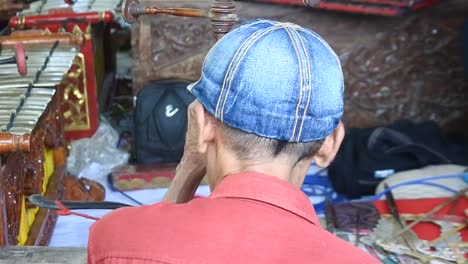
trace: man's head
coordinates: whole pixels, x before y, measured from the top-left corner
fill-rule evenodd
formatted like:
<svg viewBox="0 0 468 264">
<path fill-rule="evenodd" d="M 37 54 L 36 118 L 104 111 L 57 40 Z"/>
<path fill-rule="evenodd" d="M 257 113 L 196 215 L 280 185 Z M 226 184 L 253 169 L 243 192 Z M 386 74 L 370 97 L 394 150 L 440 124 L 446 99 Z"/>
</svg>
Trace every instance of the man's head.
<svg viewBox="0 0 468 264">
<path fill-rule="evenodd" d="M 340 121 L 343 111 L 343 79 L 339 60 L 328 44 L 315 33 L 294 24 L 262 20 L 254 20 L 238 27 L 222 38 L 209 52 L 203 65 L 202 76 L 199 81 L 189 86 L 189 90 L 198 98 L 190 109 L 193 114 L 189 122 L 197 128 L 199 151 L 206 154 L 208 178 L 245 170 L 256 171 L 270 174 L 275 173 L 290 178 L 303 177 L 312 159 L 320 166 L 327 166 L 334 157 L 343 137 L 344 132 Z"/>
</svg>

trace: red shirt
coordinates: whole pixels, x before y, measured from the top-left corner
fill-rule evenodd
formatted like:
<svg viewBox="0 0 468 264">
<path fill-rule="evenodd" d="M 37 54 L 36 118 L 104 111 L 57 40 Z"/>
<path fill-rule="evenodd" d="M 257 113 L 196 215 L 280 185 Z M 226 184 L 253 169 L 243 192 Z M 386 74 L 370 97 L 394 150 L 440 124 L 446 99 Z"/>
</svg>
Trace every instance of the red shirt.
<svg viewBox="0 0 468 264">
<path fill-rule="evenodd" d="M 185 204 L 176 204 L 164 202 L 153 205 L 115 210 L 91 226 L 88 248 L 88 263 L 106 264 L 111 263 L 246 263 L 356 263 L 363 264 L 380 262 L 347 242 L 334 236 L 322 228 L 308 197 L 295 187 L 286 182 L 270 176 L 253 173 L 242 173 L 229 176 L 223 179 L 208 198 L 195 199 Z"/>
</svg>

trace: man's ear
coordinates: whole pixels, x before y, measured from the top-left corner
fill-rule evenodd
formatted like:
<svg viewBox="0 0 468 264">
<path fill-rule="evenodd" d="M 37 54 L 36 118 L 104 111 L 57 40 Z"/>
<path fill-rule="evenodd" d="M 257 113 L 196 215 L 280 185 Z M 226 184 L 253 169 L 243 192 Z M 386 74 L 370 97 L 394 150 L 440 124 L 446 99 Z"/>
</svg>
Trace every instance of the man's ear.
<svg viewBox="0 0 468 264">
<path fill-rule="evenodd" d="M 313 159 L 316 165 L 323 168 L 328 167 L 335 157 L 339 149 L 345 135 L 345 131 L 343 123 L 342 124 L 341 120 L 337 127 L 333 132 L 333 133 L 326 137 L 321 147 L 314 156 Z"/>
<path fill-rule="evenodd" d="M 196 124 L 195 128 L 199 131 L 196 132 L 198 144 L 198 151 L 201 153 L 205 153 L 207 149 L 209 142 L 214 140 L 215 136 L 215 127 L 214 120 L 211 116 L 204 108 L 202 104 L 197 101 L 193 106 L 192 110 L 194 115 L 193 114 Z"/>
</svg>

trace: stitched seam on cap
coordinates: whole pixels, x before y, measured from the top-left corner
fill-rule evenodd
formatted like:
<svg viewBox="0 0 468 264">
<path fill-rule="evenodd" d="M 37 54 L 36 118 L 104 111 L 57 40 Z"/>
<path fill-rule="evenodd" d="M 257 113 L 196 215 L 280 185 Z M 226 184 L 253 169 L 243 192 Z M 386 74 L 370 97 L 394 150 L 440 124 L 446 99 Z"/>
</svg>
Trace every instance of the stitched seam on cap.
<svg viewBox="0 0 468 264">
<path fill-rule="evenodd" d="M 224 97 L 223 103 L 222 107 L 220 111 L 220 118 L 222 122 L 224 115 L 224 109 L 232 83 L 233 80 L 239 66 L 243 59 L 246 55 L 252 46 L 261 38 L 268 33 L 269 33 L 279 28 L 276 24 L 274 26 L 266 30 L 259 35 L 256 35 L 256 39 L 250 40 L 252 41 L 248 43 L 248 45 L 243 52 L 240 59 L 236 62 L 236 65 L 234 69 L 228 78 L 229 80 L 228 88 Z"/>
<path fill-rule="evenodd" d="M 237 71 L 240 65 L 240 64 L 250 49 L 258 40 L 267 34 L 275 30 L 279 29 L 278 25 L 276 25 L 266 30 L 256 37 L 256 39 L 251 40 L 249 44 L 245 49 L 241 57 L 236 63 L 236 65 L 232 73 L 229 78 L 229 82 L 226 93 L 224 97 L 223 104 L 220 113 L 220 120 L 223 121 L 224 109 L 232 83 L 232 82 Z"/>
<path fill-rule="evenodd" d="M 311 72 L 311 65 L 309 56 L 303 40 L 301 35 L 295 30 L 292 31 L 297 35 L 302 47 L 305 54 L 306 63 L 306 76 L 307 74 L 306 80 L 308 80 L 308 86 L 307 84 L 308 91 L 308 95 L 305 108 L 303 113 L 300 127 L 299 132 L 297 136 L 297 141 L 299 141 L 301 136 L 304 124 L 307 111 L 309 107 L 311 96 L 312 87 Z"/>
<path fill-rule="evenodd" d="M 220 43 L 219 39 L 212 47 L 209 51 L 205 57 L 204 61 L 202 65 L 202 70 L 205 67 L 206 61 L 209 56 L 214 50 L 218 45 L 218 43 Z M 238 30 L 246 27 L 263 23 L 265 23 L 265 20 L 261 20 L 263 21 L 258 21 L 251 23 L 240 26 L 233 30 Z M 202 73 L 203 75 L 203 70 Z M 269 24 L 271 24 L 270 22 Z"/>
<path fill-rule="evenodd" d="M 341 73 L 342 73 L 341 63 L 338 56 L 337 55 L 329 45 L 329 44 L 325 42 L 322 38 L 315 33 L 310 31 L 303 28 L 298 29 L 303 32 L 312 36 L 322 43 L 330 52 L 334 57 L 337 64 L 339 68 Z M 344 87 L 344 83 L 343 74 L 341 74 L 341 79 L 342 87 Z"/>
<path fill-rule="evenodd" d="M 288 28 L 285 28 L 286 31 L 290 38 L 294 48 L 297 57 L 299 69 L 300 82 L 299 97 L 298 104 L 297 102 L 295 113 L 295 120 L 293 129 L 291 137 L 290 142 L 294 140 L 294 137 L 296 132 L 298 119 L 299 117 L 299 109 L 300 105 L 302 102 L 302 94 L 303 78 L 302 61 L 299 55 L 299 54 L 295 41 Z"/>
<path fill-rule="evenodd" d="M 215 117 L 219 118 L 218 111 L 219 105 L 221 101 L 222 95 L 224 91 L 226 79 L 230 70 L 231 65 L 235 58 L 237 54 L 241 49 L 246 42 L 258 32 L 262 30 L 263 29 L 260 29 L 256 31 L 250 36 L 245 40 L 243 42 L 236 51 L 236 52 L 233 57 L 232 57 L 229 65 L 224 77 L 223 84 L 220 91 L 215 109 L 214 113 Z M 246 24 L 241 26 L 236 29 L 237 30 L 254 25 L 255 25 L 267 22 L 264 20 L 260 20 L 253 23 Z M 219 43 L 221 41 L 218 41 L 215 45 Z M 210 53 L 213 49 L 213 47 L 210 51 Z M 204 61 L 203 68 L 205 63 Z M 205 59 L 206 62 L 206 59 L 208 56 Z M 268 23 L 271 24 L 273 23 Z M 203 75 L 203 70 L 202 73 Z"/>
<path fill-rule="evenodd" d="M 222 120 L 222 109 L 218 115 L 218 112 L 219 108 L 226 84 L 229 79 L 230 74 L 232 69 L 232 65 L 233 65 L 235 60 L 237 59 L 238 55 L 244 47 L 244 46 L 248 45 L 250 40 L 265 31 L 265 29 L 259 29 L 251 34 L 248 38 L 244 40 L 238 48 L 235 53 L 231 59 L 225 74 L 223 82 L 221 89 L 221 91 L 218 98 L 215 110 L 215 117 L 217 117 Z"/>
</svg>

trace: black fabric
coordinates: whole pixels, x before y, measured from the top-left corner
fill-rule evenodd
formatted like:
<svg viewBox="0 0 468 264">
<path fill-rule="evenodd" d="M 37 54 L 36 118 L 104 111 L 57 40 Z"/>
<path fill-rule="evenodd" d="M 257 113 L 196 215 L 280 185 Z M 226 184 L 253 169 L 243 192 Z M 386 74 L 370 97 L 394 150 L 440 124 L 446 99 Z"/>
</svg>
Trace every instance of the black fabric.
<svg viewBox="0 0 468 264">
<path fill-rule="evenodd" d="M 187 90 L 187 86 L 190 82 L 177 80 L 163 80 L 153 82 L 147 85 L 138 93 L 135 111 L 135 144 L 136 160 L 138 164 L 170 163 L 180 161 L 183 151 L 187 126 L 187 107 L 195 99 Z"/>
<path fill-rule="evenodd" d="M 330 179 L 334 188 L 337 192 L 345 195 L 349 198 L 357 198 L 364 195 L 373 195 L 377 185 L 384 177 L 386 172 L 390 173 L 418 168 L 429 165 L 446 164 L 453 164 L 468 165 L 468 145 L 464 142 L 456 142 L 443 134 L 442 130 L 433 122 L 416 123 L 408 121 L 400 121 L 385 127 L 371 128 L 355 128 L 347 129 L 345 138 L 335 159 L 330 166 L 328 171 Z M 380 178 L 379 173 L 384 175 Z"/>
</svg>

